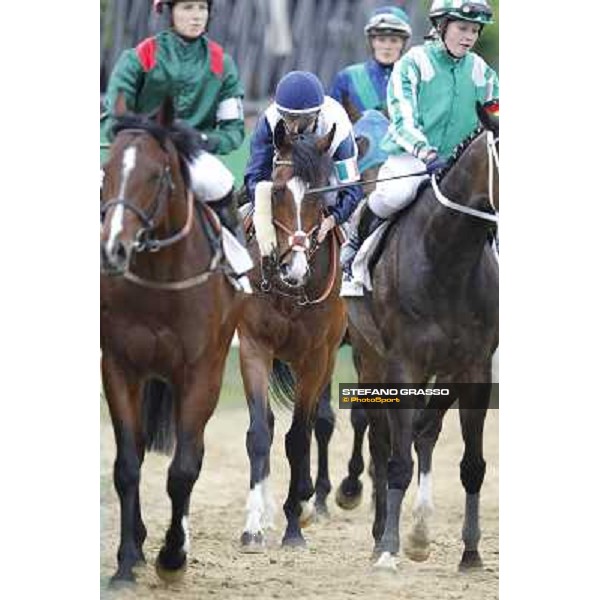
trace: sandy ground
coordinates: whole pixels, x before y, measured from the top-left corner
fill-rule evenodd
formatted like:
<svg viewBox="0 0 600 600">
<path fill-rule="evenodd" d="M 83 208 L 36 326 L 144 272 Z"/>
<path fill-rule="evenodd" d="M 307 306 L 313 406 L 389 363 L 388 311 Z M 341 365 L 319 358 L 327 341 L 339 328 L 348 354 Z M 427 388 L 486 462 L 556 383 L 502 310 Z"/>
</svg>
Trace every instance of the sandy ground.
<svg viewBox="0 0 600 600">
<path fill-rule="evenodd" d="M 109 421 L 105 418 L 102 423 L 101 499 L 101 598 L 202 599 L 262 599 L 295 597 L 309 599 L 325 597 L 333 600 L 355 598 L 393 598 L 397 600 L 467 599 L 482 600 L 498 598 L 499 547 L 498 538 L 498 410 L 489 411 L 485 438 L 486 478 L 482 491 L 481 521 L 482 535 L 480 549 L 484 563 L 483 570 L 463 575 L 456 570 L 462 551 L 461 532 L 464 498 L 458 467 L 463 450 L 457 411 L 448 413 L 434 456 L 434 502 L 436 510 L 432 523 L 435 540 L 430 558 L 426 563 L 413 563 L 402 553 L 397 574 L 375 573 L 370 566 L 372 514 L 369 507 L 370 481 L 366 478 L 362 505 L 347 513 L 336 506 L 332 494 L 329 499 L 331 519 L 303 530 L 309 547 L 303 550 L 282 549 L 280 545 L 285 519 L 281 509 L 288 485 L 288 467 L 283 445 L 283 435 L 289 425 L 289 417 L 278 412 L 272 462 L 274 492 L 278 510 L 275 531 L 270 532 L 267 549 L 264 555 L 248 555 L 238 552 L 238 542 L 245 520 L 245 504 L 249 475 L 244 440 L 249 418 L 245 409 L 219 406 L 207 428 L 205 457 L 202 472 L 193 492 L 190 511 L 191 550 L 188 568 L 182 583 L 166 586 L 156 576 L 153 565 L 169 520 L 170 504 L 166 491 L 167 456 L 148 455 L 143 467 L 141 492 L 143 517 L 149 532 L 144 548 L 148 564 L 137 571 L 138 582 L 134 590 L 107 591 L 108 579 L 115 570 L 119 531 L 119 510 L 117 496 L 112 485 L 112 465 L 115 450 Z M 352 432 L 347 411 L 337 411 L 336 430 L 332 439 L 330 461 L 332 482 L 335 489 L 345 474 L 350 453 Z M 409 532 L 412 505 L 416 484 L 416 469 L 402 516 L 403 537 Z"/>
</svg>

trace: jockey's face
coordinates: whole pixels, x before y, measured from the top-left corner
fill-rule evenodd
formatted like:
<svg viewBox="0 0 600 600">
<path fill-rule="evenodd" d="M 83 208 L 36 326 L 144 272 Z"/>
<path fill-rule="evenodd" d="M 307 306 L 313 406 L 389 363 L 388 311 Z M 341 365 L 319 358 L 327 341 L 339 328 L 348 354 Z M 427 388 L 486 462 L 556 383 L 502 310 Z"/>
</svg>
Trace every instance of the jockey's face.
<svg viewBox="0 0 600 600">
<path fill-rule="evenodd" d="M 397 35 L 376 35 L 371 37 L 371 41 L 374 59 L 379 63 L 383 65 L 390 65 L 396 62 L 400 57 L 406 42 L 404 37 Z"/>
<path fill-rule="evenodd" d="M 281 113 L 286 129 L 289 135 L 297 135 L 303 133 L 313 132 L 315 128 L 319 112 L 314 113 L 300 114 Z"/>
<path fill-rule="evenodd" d="M 462 58 L 470 51 L 478 39 L 481 29 L 481 24 L 460 20 L 456 20 L 448 23 L 445 34 L 444 39 L 445 44 L 449 52 L 456 58 Z"/>
<path fill-rule="evenodd" d="M 188 38 L 198 38 L 205 30 L 208 19 L 208 3 L 204 0 L 189 0 L 175 3 L 172 9 L 173 28 L 178 34 Z"/>
</svg>

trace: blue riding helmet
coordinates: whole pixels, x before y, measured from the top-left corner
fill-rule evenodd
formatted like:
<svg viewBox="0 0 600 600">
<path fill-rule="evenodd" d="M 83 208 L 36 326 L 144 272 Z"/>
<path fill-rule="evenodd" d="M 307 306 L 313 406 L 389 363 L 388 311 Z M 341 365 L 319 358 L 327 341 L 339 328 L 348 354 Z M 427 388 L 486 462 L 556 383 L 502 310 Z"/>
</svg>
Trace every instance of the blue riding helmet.
<svg viewBox="0 0 600 600">
<path fill-rule="evenodd" d="M 401 8 L 393 6 L 384 6 L 376 9 L 372 12 L 364 29 L 364 33 L 368 36 L 383 35 L 398 35 L 409 38 L 412 34 L 412 30 L 408 16 L 405 11 Z"/>
<path fill-rule="evenodd" d="M 285 115 L 296 115 L 314 113 L 318 112 L 321 108 L 324 102 L 325 95 L 323 86 L 319 79 L 312 73 L 303 71 L 292 71 L 284 76 L 277 85 L 275 96 L 275 105 L 280 114 Z"/>
</svg>

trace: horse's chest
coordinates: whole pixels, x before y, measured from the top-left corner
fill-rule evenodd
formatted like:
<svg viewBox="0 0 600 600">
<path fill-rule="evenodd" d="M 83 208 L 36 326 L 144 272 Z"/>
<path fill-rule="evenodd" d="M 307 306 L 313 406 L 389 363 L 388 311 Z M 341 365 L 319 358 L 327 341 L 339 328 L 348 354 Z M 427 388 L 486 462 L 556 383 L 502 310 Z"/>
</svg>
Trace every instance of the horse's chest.
<svg viewBox="0 0 600 600">
<path fill-rule="evenodd" d="M 160 304 L 155 304 L 147 310 L 143 302 L 138 302 L 129 310 L 111 310 L 111 306 L 103 306 L 101 312 L 101 341 L 103 352 L 109 351 L 142 372 L 153 372 L 168 376 L 185 364 L 194 363 L 202 352 L 202 332 L 206 325 L 206 319 L 200 319 L 198 312 L 193 320 L 187 320 L 185 311 L 180 311 L 166 306 L 161 309 Z"/>
</svg>

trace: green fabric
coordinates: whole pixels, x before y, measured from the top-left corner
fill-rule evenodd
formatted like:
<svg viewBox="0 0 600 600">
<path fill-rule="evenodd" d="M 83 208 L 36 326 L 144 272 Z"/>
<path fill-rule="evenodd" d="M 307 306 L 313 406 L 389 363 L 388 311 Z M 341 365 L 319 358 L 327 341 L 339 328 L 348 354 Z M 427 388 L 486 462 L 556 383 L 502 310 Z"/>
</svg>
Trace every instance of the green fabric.
<svg viewBox="0 0 600 600">
<path fill-rule="evenodd" d="M 379 96 L 367 71 L 365 63 L 350 65 L 347 69 L 351 77 L 354 88 L 364 107 L 380 110 L 385 108 L 381 103 Z"/>
<path fill-rule="evenodd" d="M 391 125 L 382 143 L 382 149 L 391 154 L 400 154 L 408 152 L 422 159 L 430 149 L 436 149 L 441 157 L 448 158 L 456 146 L 477 128 L 476 101 L 483 103 L 499 98 L 498 78 L 495 72 L 477 54 L 470 52 L 461 59 L 454 59 L 447 52 L 442 42 L 436 41 L 413 48 L 395 64 L 388 88 L 388 103 Z"/>
<path fill-rule="evenodd" d="M 211 72 L 207 38 L 203 36 L 191 42 L 185 41 L 169 29 L 154 36 L 157 43 L 156 65 L 145 73 L 134 48 L 122 53 L 110 77 L 105 102 L 107 110 L 111 111 L 119 90 L 124 92 L 129 110 L 141 113 L 150 113 L 156 110 L 166 95 L 171 95 L 174 100 L 177 118 L 185 121 L 197 130 L 206 134 L 211 141 L 217 144 L 215 153 L 226 154 L 241 146 L 244 136 L 244 126 L 243 119 L 217 121 L 216 115 L 219 103 L 230 98 L 242 98 L 244 93 L 236 68 L 230 56 L 225 53 L 223 74 L 219 77 Z M 112 121 L 109 117 L 104 124 L 104 133 L 108 138 Z"/>
</svg>

